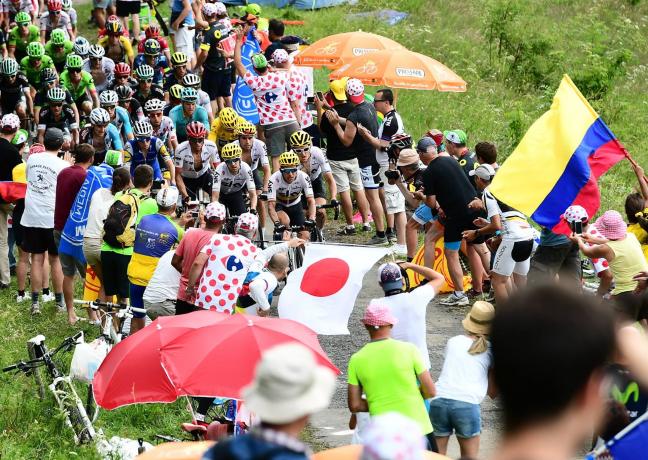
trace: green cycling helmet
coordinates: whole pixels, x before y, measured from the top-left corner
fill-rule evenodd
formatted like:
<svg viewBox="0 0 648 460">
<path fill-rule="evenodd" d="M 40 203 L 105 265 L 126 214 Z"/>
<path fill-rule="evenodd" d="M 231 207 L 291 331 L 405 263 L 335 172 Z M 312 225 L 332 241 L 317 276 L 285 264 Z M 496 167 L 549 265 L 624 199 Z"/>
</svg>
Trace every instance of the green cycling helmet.
<svg viewBox="0 0 648 460">
<path fill-rule="evenodd" d="M 0 73 L 4 76 L 13 76 L 17 74 L 19 67 L 17 61 L 11 58 L 6 58 L 0 65 Z"/>
<path fill-rule="evenodd" d="M 66 63 L 66 67 L 69 68 L 75 68 L 79 69 L 83 67 L 83 60 L 80 55 L 75 54 L 71 54 L 67 56 Z"/>
<path fill-rule="evenodd" d="M 15 22 L 20 25 L 29 25 L 31 22 L 31 18 L 30 16 L 27 12 L 21 11 L 16 14 L 15 18 Z"/>
<path fill-rule="evenodd" d="M 52 44 L 56 46 L 60 46 L 64 45 L 66 38 L 64 31 L 61 29 L 54 29 L 51 34 L 51 40 Z"/>
<path fill-rule="evenodd" d="M 27 55 L 31 58 L 36 58 L 40 59 L 44 56 L 45 52 L 44 46 L 39 42 L 32 42 L 27 45 Z"/>
<path fill-rule="evenodd" d="M 181 101 L 183 102 L 187 102 L 196 103 L 198 99 L 198 94 L 196 90 L 196 89 L 189 87 L 184 87 L 181 93 Z"/>
</svg>

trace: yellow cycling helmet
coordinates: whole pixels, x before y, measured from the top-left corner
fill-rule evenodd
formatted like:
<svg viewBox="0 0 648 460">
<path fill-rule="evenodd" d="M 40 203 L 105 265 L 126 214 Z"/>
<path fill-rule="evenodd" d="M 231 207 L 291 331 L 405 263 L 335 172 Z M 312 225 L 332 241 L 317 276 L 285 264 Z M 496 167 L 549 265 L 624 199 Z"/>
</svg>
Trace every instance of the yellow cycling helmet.
<svg viewBox="0 0 648 460">
<path fill-rule="evenodd" d="M 219 116 L 219 120 L 220 118 L 222 124 L 226 129 L 231 130 L 237 129 L 236 128 L 238 118 L 238 114 L 230 107 L 226 107 L 221 110 Z"/>
<path fill-rule="evenodd" d="M 182 91 L 185 88 L 181 85 L 179 84 L 175 84 L 170 87 L 169 92 L 172 97 L 176 99 L 181 99 L 181 95 Z"/>
<path fill-rule="evenodd" d="M 236 127 L 237 135 L 241 136 L 242 135 L 257 135 L 257 130 L 255 125 L 247 120 L 241 117 L 238 121 Z"/>
<path fill-rule="evenodd" d="M 289 141 L 291 148 L 306 148 L 312 146 L 312 138 L 306 131 L 300 130 L 295 132 L 290 136 Z"/>
<path fill-rule="evenodd" d="M 298 167 L 300 164 L 300 160 L 297 154 L 291 151 L 282 153 L 279 157 L 280 168 L 285 168 Z"/>
<path fill-rule="evenodd" d="M 229 143 L 222 147 L 220 151 L 220 156 L 223 161 L 228 160 L 240 158 L 242 154 L 242 148 L 237 144 L 233 143 Z"/>
</svg>

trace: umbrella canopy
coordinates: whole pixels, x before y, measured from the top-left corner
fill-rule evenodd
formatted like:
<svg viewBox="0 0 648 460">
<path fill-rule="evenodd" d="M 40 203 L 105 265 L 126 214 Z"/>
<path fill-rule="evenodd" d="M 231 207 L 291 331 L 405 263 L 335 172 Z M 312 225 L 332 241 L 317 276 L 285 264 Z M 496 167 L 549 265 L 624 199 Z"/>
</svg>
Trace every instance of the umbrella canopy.
<svg viewBox="0 0 648 460">
<path fill-rule="evenodd" d="M 161 347 L 162 364 L 181 395 L 210 396 L 237 399 L 241 399 L 241 390 L 253 380 L 255 368 L 265 350 L 286 342 L 297 341 L 311 350 L 315 355 L 319 364 L 327 366 L 339 375 L 339 370 L 335 367 L 319 344 L 316 333 L 300 323 L 291 320 L 257 317 L 235 314 L 220 322 L 196 329 L 180 336 Z"/>
<path fill-rule="evenodd" d="M 177 390 L 161 365 L 160 348 L 162 343 L 168 342 L 190 330 L 224 320 L 229 316 L 209 311 L 201 311 L 187 315 L 160 317 L 146 327 L 114 346 L 97 371 L 93 380 L 93 392 L 97 404 L 104 409 L 114 409 L 122 406 L 136 403 L 173 402 L 178 398 Z"/>
<path fill-rule="evenodd" d="M 340 67 L 353 59 L 353 58 L 383 50 L 406 49 L 395 41 L 379 35 L 360 31 L 332 35 L 319 40 L 314 43 L 307 48 L 296 55 L 294 60 L 295 64 L 318 68 L 323 67 L 327 67 L 331 69 L 335 69 Z"/>
<path fill-rule="evenodd" d="M 402 50 L 384 50 L 358 57 L 340 67 L 330 75 L 331 80 L 346 77 L 360 79 L 364 84 L 372 86 L 385 86 L 393 88 L 399 88 L 442 91 L 451 92 L 466 92 L 466 82 L 445 65 L 425 55 L 404 49 Z"/>
</svg>

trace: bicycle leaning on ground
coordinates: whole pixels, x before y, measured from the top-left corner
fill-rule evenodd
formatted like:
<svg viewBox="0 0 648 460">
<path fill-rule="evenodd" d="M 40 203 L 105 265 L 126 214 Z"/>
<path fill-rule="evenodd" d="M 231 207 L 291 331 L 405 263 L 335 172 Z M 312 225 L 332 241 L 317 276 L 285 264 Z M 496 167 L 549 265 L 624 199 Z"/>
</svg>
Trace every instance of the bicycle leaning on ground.
<svg viewBox="0 0 648 460">
<path fill-rule="evenodd" d="M 74 387 L 69 376 L 65 376 L 59 369 L 53 359 L 59 352 L 66 352 L 74 348 L 78 342 L 83 340 L 83 333 L 79 331 L 76 335 L 66 338 L 55 350 L 49 350 L 45 344 L 45 336 L 41 335 L 31 338 L 28 342 L 28 351 L 30 359 L 26 361 L 21 361 L 2 369 L 3 372 L 23 372 L 26 376 L 33 375 L 38 391 L 39 398 L 43 398 L 45 393 L 44 378 L 39 369 L 44 367 L 50 382 L 47 387 L 53 394 L 58 405 L 65 417 L 65 423 L 74 432 L 74 440 L 76 444 L 88 443 L 103 435 L 95 430 L 91 421 L 87 414 L 83 404 Z"/>
</svg>

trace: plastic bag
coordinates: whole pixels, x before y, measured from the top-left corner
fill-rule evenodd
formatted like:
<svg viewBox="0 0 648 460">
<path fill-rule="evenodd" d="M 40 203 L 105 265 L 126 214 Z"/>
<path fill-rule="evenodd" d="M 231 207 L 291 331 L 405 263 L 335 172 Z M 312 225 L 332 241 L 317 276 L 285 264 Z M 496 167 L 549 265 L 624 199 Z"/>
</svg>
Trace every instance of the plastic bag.
<svg viewBox="0 0 648 460">
<path fill-rule="evenodd" d="M 140 442 L 139 440 L 135 440 L 113 436 L 110 440 L 97 443 L 97 450 L 102 458 L 106 460 L 133 460 L 141 453 L 153 449 L 153 445 L 147 442 Z"/>
<path fill-rule="evenodd" d="M 104 338 L 101 337 L 89 343 L 82 342 L 76 346 L 71 363 L 70 370 L 70 376 L 76 380 L 87 383 L 92 383 L 93 378 L 95 373 L 107 355 L 109 347 Z"/>
</svg>

